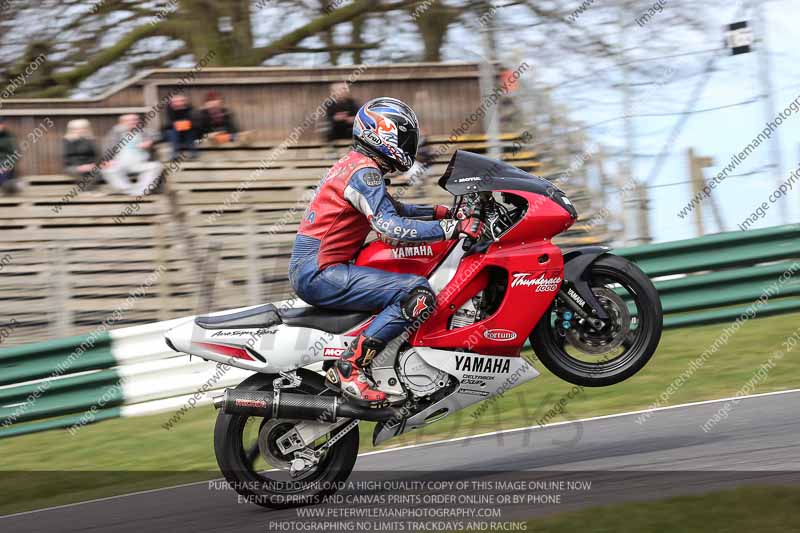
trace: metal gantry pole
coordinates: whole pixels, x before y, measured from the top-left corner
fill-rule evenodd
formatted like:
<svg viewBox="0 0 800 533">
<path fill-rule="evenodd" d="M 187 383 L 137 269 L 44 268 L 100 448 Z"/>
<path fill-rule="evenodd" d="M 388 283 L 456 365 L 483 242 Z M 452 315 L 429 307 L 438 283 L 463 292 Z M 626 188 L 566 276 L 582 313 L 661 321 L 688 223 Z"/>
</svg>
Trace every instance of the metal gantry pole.
<svg viewBox="0 0 800 533">
<path fill-rule="evenodd" d="M 499 101 L 491 105 L 489 98 L 495 88 L 495 59 L 496 61 L 494 31 L 491 23 L 487 23 L 483 28 L 481 32 L 484 54 L 484 60 L 480 64 L 480 86 L 482 104 L 486 106 L 483 122 L 487 136 L 489 157 L 499 159 L 502 154 L 500 142 L 500 126 Z"/>
<path fill-rule="evenodd" d="M 769 50 L 767 12 L 766 11 L 765 2 L 756 1 L 751 4 L 754 16 L 756 39 L 756 55 L 759 66 L 759 75 L 762 88 L 762 97 L 764 104 L 765 122 L 772 122 L 776 116 L 776 112 L 771 62 Z M 776 128 L 769 144 L 769 156 L 770 162 L 769 167 L 774 173 L 773 179 L 780 185 L 784 178 L 784 171 L 779 128 Z M 777 202 L 782 225 L 788 223 L 788 202 Z"/>
<path fill-rule="evenodd" d="M 623 217 L 625 221 L 625 241 L 627 245 L 635 245 L 648 243 L 652 241 L 649 219 L 649 208 L 648 189 L 635 176 L 636 169 L 635 162 L 636 138 L 633 95 L 630 76 L 630 66 L 623 61 L 622 68 L 622 101 L 624 121 L 623 176 L 622 190 L 631 190 L 630 199 L 622 198 L 623 207 L 627 204 Z M 619 16 L 619 44 L 621 50 L 625 50 L 628 42 L 626 24 L 628 2 L 621 2 Z"/>
</svg>

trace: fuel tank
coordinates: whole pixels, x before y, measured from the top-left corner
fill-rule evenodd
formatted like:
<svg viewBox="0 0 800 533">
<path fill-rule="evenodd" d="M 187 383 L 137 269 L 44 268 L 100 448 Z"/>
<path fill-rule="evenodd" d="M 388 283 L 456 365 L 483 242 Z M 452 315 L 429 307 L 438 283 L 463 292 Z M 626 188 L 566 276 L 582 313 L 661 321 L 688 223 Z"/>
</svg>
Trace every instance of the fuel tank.
<svg viewBox="0 0 800 533">
<path fill-rule="evenodd" d="M 422 244 L 393 247 L 379 240 L 375 240 L 363 247 L 358 254 L 355 265 L 369 267 L 391 272 L 415 274 L 421 276 L 428 277 L 445 258 L 457 241 L 451 240 Z"/>
</svg>

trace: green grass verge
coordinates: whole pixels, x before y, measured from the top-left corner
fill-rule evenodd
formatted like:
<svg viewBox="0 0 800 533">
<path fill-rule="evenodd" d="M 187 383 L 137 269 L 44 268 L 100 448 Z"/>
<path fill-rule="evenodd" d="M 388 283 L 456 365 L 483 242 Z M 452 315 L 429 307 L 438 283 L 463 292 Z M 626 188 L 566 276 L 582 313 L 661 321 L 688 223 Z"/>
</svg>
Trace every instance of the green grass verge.
<svg viewBox="0 0 800 533">
<path fill-rule="evenodd" d="M 577 531 L 585 533 L 661 533 L 668 531 L 687 533 L 795 532 L 800 531 L 797 512 L 800 507 L 800 489 L 792 487 L 757 487 L 753 486 L 695 496 L 683 496 L 659 501 L 630 503 L 590 508 L 556 515 L 546 518 L 527 522 L 527 533 L 573 533 Z"/>
<path fill-rule="evenodd" d="M 199 473 L 217 472 L 213 451 L 212 435 L 215 413 L 211 406 L 194 408 L 169 432 L 162 426 L 173 413 L 106 421 L 84 427 L 74 436 L 61 429 L 0 440 L 0 471 L 12 472 L 41 471 L 131 471 L 164 472 L 164 480 L 151 476 L 133 481 L 126 476 L 100 484 L 88 483 L 82 488 L 74 476 L 63 487 L 51 479 L 45 492 L 35 483 L 16 487 L 13 500 L 0 496 L 0 514 L 165 485 L 167 479 L 175 482 L 177 473 L 186 472 L 178 481 L 196 479 Z M 727 324 L 665 331 L 658 353 L 643 371 L 633 378 L 613 387 L 581 390 L 566 402 L 564 414 L 549 418 L 548 422 L 647 408 L 693 360 L 718 337 Z M 800 313 L 749 321 L 687 381 L 668 398 L 668 405 L 732 396 L 750 380 L 755 370 L 782 346 L 782 342 L 798 330 Z M 542 375 L 527 384 L 510 391 L 495 402 L 478 417 L 471 416 L 480 406 L 473 407 L 430 426 L 386 443 L 386 448 L 536 424 L 553 407 L 573 390 L 573 386 L 558 379 L 537 363 Z M 753 392 L 759 393 L 796 388 L 800 372 L 799 346 L 794 353 L 788 353 Z M 362 451 L 370 451 L 373 424 L 361 424 Z"/>
</svg>

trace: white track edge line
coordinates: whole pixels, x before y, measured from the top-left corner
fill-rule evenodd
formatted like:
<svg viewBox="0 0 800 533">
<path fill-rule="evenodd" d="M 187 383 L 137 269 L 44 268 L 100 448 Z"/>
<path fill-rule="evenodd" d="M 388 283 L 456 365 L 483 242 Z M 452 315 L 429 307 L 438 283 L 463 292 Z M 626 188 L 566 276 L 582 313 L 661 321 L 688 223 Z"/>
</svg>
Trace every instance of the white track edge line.
<svg viewBox="0 0 800 533">
<path fill-rule="evenodd" d="M 592 417 L 570 421 L 558 422 L 539 426 L 539 425 L 495 431 L 476 435 L 459 437 L 438 441 L 410 445 L 363 453 L 358 455 L 360 457 L 400 451 L 411 449 L 486 437 L 491 436 L 535 429 L 542 429 L 578 423 L 629 416 L 651 412 L 656 412 L 736 400 L 751 399 L 785 394 L 800 393 L 800 389 L 788 390 L 757 394 L 708 400 L 655 408 Z M 224 481 L 224 477 L 207 480 L 151 489 L 147 490 L 77 502 L 1 516 L 0 520 L 31 514 L 62 509 L 82 505 L 169 490 L 210 483 L 217 481 Z"/>
<path fill-rule="evenodd" d="M 382 450 L 378 450 L 364 453 L 358 456 L 366 456 L 417 448 L 481 438 L 502 434 L 539 429 L 546 429 L 571 424 L 643 414 L 715 403 L 737 400 L 749 399 L 793 393 L 800 393 L 800 389 L 783 390 L 765 393 L 692 402 L 670 406 L 597 416 L 582 419 L 551 423 L 544 425 L 538 425 L 494 431 L 476 435 L 470 435 L 443 440 L 416 444 Z"/>
</svg>

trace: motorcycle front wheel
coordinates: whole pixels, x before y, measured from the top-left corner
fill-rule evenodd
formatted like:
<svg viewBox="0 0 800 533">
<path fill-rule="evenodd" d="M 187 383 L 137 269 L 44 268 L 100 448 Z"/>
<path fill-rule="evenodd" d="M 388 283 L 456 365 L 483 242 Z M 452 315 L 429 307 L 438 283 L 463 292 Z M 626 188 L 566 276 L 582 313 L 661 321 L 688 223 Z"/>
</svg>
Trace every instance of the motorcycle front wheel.
<svg viewBox="0 0 800 533">
<path fill-rule="evenodd" d="M 282 457 L 273 440 L 292 428 L 297 420 L 278 420 L 242 415 L 232 415 L 219 412 L 214 433 L 214 446 L 216 458 L 223 475 L 231 487 L 247 502 L 269 508 L 278 509 L 321 503 L 326 496 L 335 492 L 348 478 L 357 458 L 359 443 L 359 434 L 357 425 L 326 450 L 316 466 L 296 477 L 291 476 L 288 470 L 292 457 Z M 290 391 L 294 393 L 319 394 L 329 394 L 324 384 L 324 378 L 315 372 L 301 369 L 296 373 L 302 378 L 302 384 Z M 274 375 L 255 374 L 235 388 L 240 389 L 272 391 Z M 344 429 L 341 427 L 313 443 L 316 449 Z"/>
<path fill-rule="evenodd" d="M 530 340 L 537 357 L 546 368 L 565 381 L 581 386 L 598 387 L 612 385 L 628 379 L 644 367 L 656 351 L 662 331 L 663 316 L 659 296 L 651 280 L 633 263 L 615 255 L 604 255 L 589 267 L 588 277 L 591 290 L 610 318 L 602 328 L 596 329 L 586 320 L 574 313 L 561 296 L 557 296 L 548 312 L 543 315 L 531 335 Z"/>
</svg>

